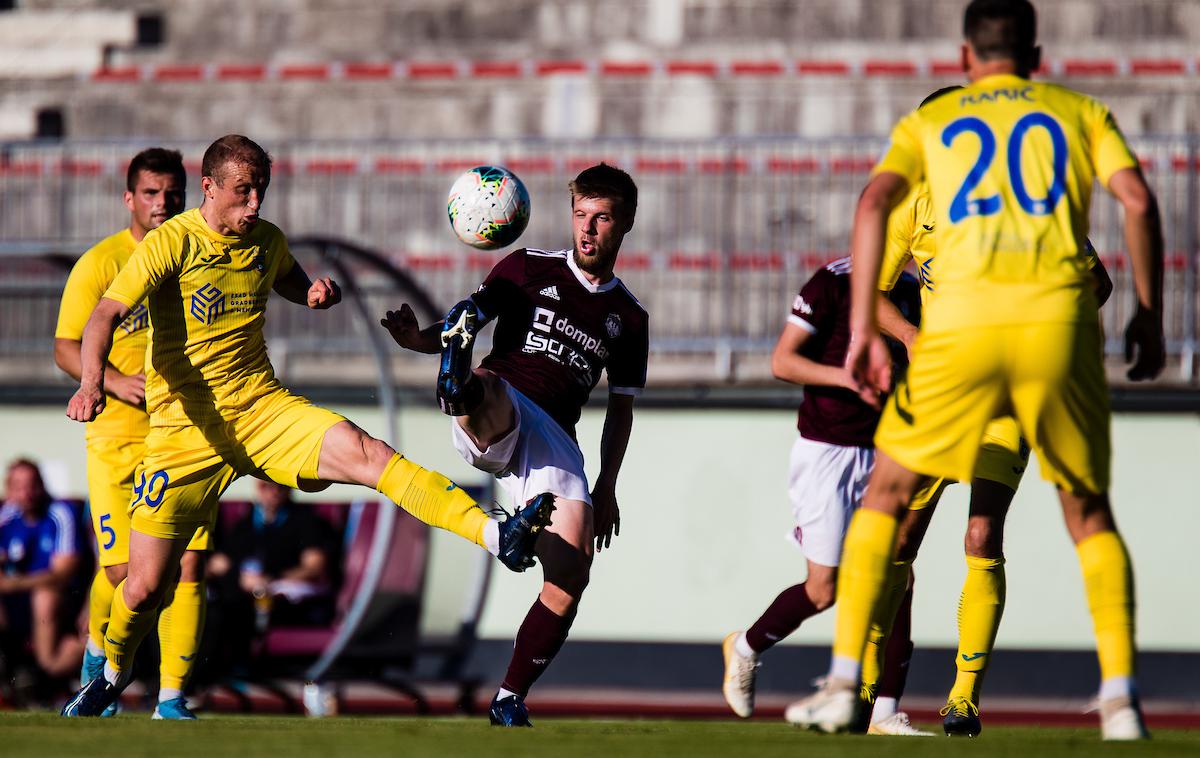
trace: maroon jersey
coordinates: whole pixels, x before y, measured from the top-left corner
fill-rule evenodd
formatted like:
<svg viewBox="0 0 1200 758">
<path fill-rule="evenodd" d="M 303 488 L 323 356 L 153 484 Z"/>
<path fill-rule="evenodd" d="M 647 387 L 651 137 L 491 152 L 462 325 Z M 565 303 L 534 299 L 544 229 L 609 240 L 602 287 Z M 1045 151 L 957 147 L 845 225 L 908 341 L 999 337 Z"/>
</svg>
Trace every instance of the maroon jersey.
<svg viewBox="0 0 1200 758">
<path fill-rule="evenodd" d="M 788 321 L 811 333 L 799 351 L 802 355 L 821 364 L 839 366 L 844 364 L 850 340 L 850 258 L 843 258 L 832 262 L 817 271 L 803 287 L 795 299 Z M 881 413 L 864 402 L 854 392 L 843 387 L 806 386 L 798 415 L 798 428 L 803 438 L 843 446 L 871 447 Z M 906 317 L 916 324 L 920 311 L 919 287 L 911 276 L 904 276 L 889 295 Z M 893 358 L 899 365 L 894 373 L 898 376 L 905 359 L 903 347 L 896 342 L 893 346 Z"/>
<path fill-rule="evenodd" d="M 617 277 L 601 285 L 590 284 L 575 265 L 570 251 L 550 252 L 532 249 L 514 251 L 495 266 L 472 298 L 486 319 L 497 319 L 491 352 L 480 365 L 496 373 L 546 411 L 572 438 L 582 408 L 605 369 L 612 393 L 638 395 L 645 386 L 648 360 L 648 317 L 646 311 Z"/>
</svg>

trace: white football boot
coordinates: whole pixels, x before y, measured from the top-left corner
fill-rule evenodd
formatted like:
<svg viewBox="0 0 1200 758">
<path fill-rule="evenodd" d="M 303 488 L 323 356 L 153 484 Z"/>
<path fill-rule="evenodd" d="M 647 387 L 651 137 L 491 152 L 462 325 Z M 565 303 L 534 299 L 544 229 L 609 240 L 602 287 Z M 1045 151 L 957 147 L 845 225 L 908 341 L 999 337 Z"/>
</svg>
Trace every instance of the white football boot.
<svg viewBox="0 0 1200 758">
<path fill-rule="evenodd" d="M 919 737 L 928 736 L 933 737 L 934 733 L 918 729 L 911 725 L 908 715 L 902 711 L 894 714 L 876 723 L 871 723 L 868 729 L 868 734 L 876 735 L 907 736 Z"/>
<path fill-rule="evenodd" d="M 759 664 L 756 656 L 743 656 L 736 650 L 736 641 L 743 632 L 733 632 L 724 639 L 722 646 L 725 667 L 722 691 L 727 704 L 736 715 L 742 718 L 749 718 L 754 711 L 756 674 Z"/>
<path fill-rule="evenodd" d="M 847 679 L 836 679 L 831 677 L 826 679 L 819 689 L 807 698 L 793 703 L 785 710 L 785 718 L 790 724 L 827 733 L 849 732 L 856 721 L 856 716 L 860 706 L 859 689 L 857 683 Z"/>
<path fill-rule="evenodd" d="M 1099 701 L 1102 739 L 1108 741 L 1129 741 L 1150 739 L 1150 735 L 1145 725 L 1140 705 L 1134 697 L 1123 696 Z"/>
</svg>

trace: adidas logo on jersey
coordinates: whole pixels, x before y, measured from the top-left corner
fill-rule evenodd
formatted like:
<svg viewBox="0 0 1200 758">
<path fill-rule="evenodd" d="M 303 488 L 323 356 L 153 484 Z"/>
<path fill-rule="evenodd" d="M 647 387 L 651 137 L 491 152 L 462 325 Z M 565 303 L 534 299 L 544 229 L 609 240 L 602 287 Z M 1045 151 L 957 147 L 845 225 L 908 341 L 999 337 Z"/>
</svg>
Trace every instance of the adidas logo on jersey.
<svg viewBox="0 0 1200 758">
<path fill-rule="evenodd" d="M 541 295 L 557 301 L 561 299 L 557 290 L 556 285 L 551 285 L 540 290 L 539 294 Z"/>
</svg>

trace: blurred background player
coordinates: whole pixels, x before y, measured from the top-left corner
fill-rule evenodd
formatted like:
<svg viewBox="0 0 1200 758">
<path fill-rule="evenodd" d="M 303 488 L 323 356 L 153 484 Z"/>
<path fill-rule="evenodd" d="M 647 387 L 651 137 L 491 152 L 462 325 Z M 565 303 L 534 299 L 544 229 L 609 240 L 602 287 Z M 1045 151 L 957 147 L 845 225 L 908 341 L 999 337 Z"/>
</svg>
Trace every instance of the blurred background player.
<svg viewBox="0 0 1200 758">
<path fill-rule="evenodd" d="M 104 632 L 109 620 L 114 589 L 127 575 L 129 548 L 129 508 L 134 494 L 136 475 L 144 455 L 149 416 L 145 409 L 145 365 L 150 318 L 145 305 L 138 305 L 116 330 L 105 371 L 105 388 L 109 398 L 106 408 L 86 429 L 88 500 L 98 548 L 98 564 L 89 595 L 88 635 L 81 674 L 82 685 L 102 675 L 104 663 Z M 130 225 L 93 246 L 77 260 L 64 288 L 55 335 L 56 365 L 77 381 L 81 375 L 80 345 L 87 320 L 107 289 L 147 233 L 184 209 L 187 176 L 179 151 L 151 147 L 135 155 L 127 169 L 124 202 L 130 213 Z M 185 686 L 194 667 L 205 614 L 202 552 L 211 548 L 211 536 L 203 526 L 195 534 L 180 563 L 180 576 L 168 594 L 158 625 L 161 652 L 159 703 L 155 713 L 162 718 L 188 718 L 188 712 L 180 706 Z M 115 713 L 115 703 L 106 713 Z"/>
<path fill-rule="evenodd" d="M 807 561 L 806 580 L 783 591 L 745 632 L 732 632 L 723 642 L 725 665 L 723 693 L 733 712 L 744 719 L 753 714 L 758 656 L 795 631 L 804 620 L 829 608 L 835 600 L 838 566 L 846 527 L 861 498 L 874 461 L 873 436 L 881 413 L 859 398 L 844 364 L 849 338 L 849 288 L 850 258 L 833 261 L 817 271 L 798 293 L 772 356 L 772 369 L 776 378 L 806 387 L 797 420 L 799 434 L 790 453 L 788 492 L 796 524 L 790 536 L 803 551 Z M 931 734 L 911 727 L 906 714 L 894 708 L 872 728 L 872 732 L 910 736 Z M 897 649 L 886 659 L 892 679 L 901 687 L 913 646 L 907 636 L 894 635 Z M 894 291 L 898 310 L 918 322 L 920 305 L 915 280 L 908 276 Z M 902 613 L 912 611 L 910 592 Z M 904 362 L 903 350 L 896 357 Z"/>
<path fill-rule="evenodd" d="M 930 300 L 903 390 L 892 395 L 877 433 L 877 461 L 864 502 L 847 535 L 833 662 L 825 687 L 803 702 L 799 723 L 827 731 L 847 730 L 854 722 L 863 653 L 893 557 L 899 517 L 928 477 L 970 478 L 986 426 L 995 418 L 1012 412 L 1039 459 L 1044 477 L 1057 486 L 1067 528 L 1077 550 L 1096 634 L 1102 679 L 1099 695 L 1102 737 L 1129 741 L 1147 737 L 1134 682 L 1134 607 L 1131 561 L 1116 528 L 1107 494 L 1111 463 L 1109 407 L 1094 286 L 1085 251 L 1091 183 L 1097 179 L 1122 203 L 1138 305 L 1125 336 L 1132 380 L 1152 378 L 1162 369 L 1162 236 L 1156 201 L 1111 114 L 1101 103 L 1060 87 L 1031 82 L 1028 77 L 1039 65 L 1035 12 L 1028 0 L 974 0 L 965 10 L 962 61 L 971 85 L 904 117 L 859 201 L 851 244 L 857 267 L 852 287 L 852 341 L 847 363 L 866 398 L 887 384 L 889 368 L 875 319 L 878 279 L 888 215 L 911 189 L 927 178 L 938 224 L 938 295 Z"/>
<path fill-rule="evenodd" d="M 0 659 L 5 686 L 14 680 L 33 689 L 35 694 L 46 694 L 47 680 L 58 680 L 59 685 L 78 668 L 83 650 L 75 626 L 82 594 L 83 546 L 78 516 L 70 505 L 53 500 L 47 492 L 37 464 L 27 459 L 17 459 L 7 466 L 3 504 L 0 508 Z M 38 671 L 31 679 L 24 675 L 27 643 Z"/>
<path fill-rule="evenodd" d="M 400 346 L 425 353 L 443 353 L 437 388 L 443 411 L 455 417 L 451 432 L 456 449 L 474 467 L 495 475 L 518 504 L 553 495 L 554 514 L 536 550 L 544 571 L 543 589 L 518 631 L 512 660 L 489 713 L 493 725 L 530 726 L 524 697 L 564 644 L 589 578 L 593 552 L 609 546 L 621 523 L 614 489 L 632 428 L 634 399 L 645 386 L 648 356 L 648 315 L 613 271 L 623 239 L 634 225 L 638 189 L 627 173 L 603 163 L 583 170 L 570 185 L 574 249 L 552 252 L 526 248 L 510 254 L 494 268 L 474 295 L 454 307 L 445 320 L 421 330 L 409 305 L 388 313 L 382 323 Z M 600 474 L 590 493 L 575 429 L 583 407 L 604 371 L 608 375 L 609 395 L 600 448 Z M 472 372 L 471 351 L 475 334 L 492 319 L 497 319 L 492 352 Z"/>
<path fill-rule="evenodd" d="M 977 736 L 981 730 L 979 706 L 982 682 L 990 660 L 1006 600 L 1003 542 L 1005 518 L 1028 462 L 1029 446 L 1021 436 L 1015 417 L 1008 416 L 988 424 L 974 469 L 964 545 L 967 572 L 960 598 L 958 615 L 959 645 L 955 657 L 957 675 L 942 713 L 946 735 Z M 936 223 L 926 182 L 913 188 L 889 217 L 881 275 L 878 314 L 881 330 L 912 350 L 918 331 L 917 324 L 905 318 L 887 296 L 910 261 L 914 262 L 919 275 L 923 308 L 936 291 L 934 230 Z M 897 550 L 897 577 L 914 561 L 944 487 L 954 482 L 942 477 L 926 488 L 934 496 L 913 502 L 900 525 Z M 863 690 L 871 692 L 879 676 L 887 628 L 873 624 L 864 661 Z M 1102 306 L 1112 292 L 1112 281 L 1088 242 L 1087 252 L 1092 266 L 1098 304 Z M 906 590 L 902 584 L 888 584 L 880 617 L 886 621 Z M 893 704 L 881 691 L 872 711 L 872 720 L 883 716 Z M 920 105 L 963 88 L 957 85 L 936 91 Z"/>
<path fill-rule="evenodd" d="M 80 388 L 68 404 L 68 418 L 89 422 L 105 407 L 104 375 L 115 329 L 145 300 L 152 329 L 145 387 L 150 420 L 147 450 L 132 507 L 128 577 L 114 590 L 113 610 L 105 637 L 105 675 L 88 683 L 63 707 L 63 716 L 98 716 L 128 683 L 132 658 L 162 603 L 182 554 L 198 527 L 213 528 L 219 495 L 238 477 L 253 473 L 298 488 L 320 489 L 335 481 L 374 487 L 425 522 L 451 530 L 492 551 L 527 559 L 537 536 L 526 518 L 496 524 L 473 500 L 443 476 L 416 465 L 341 417 L 287 391 L 274 376 L 262 332 L 267 300 L 272 290 L 294 303 L 325 310 L 340 302 L 340 291 L 329 277 L 313 282 L 291 256 L 283 232 L 258 216 L 270 181 L 271 159 L 259 145 L 241 135 L 228 135 L 209 145 L 202 162 L 201 207 L 177 215 L 146 236 L 94 309 L 82 336 Z"/>
</svg>

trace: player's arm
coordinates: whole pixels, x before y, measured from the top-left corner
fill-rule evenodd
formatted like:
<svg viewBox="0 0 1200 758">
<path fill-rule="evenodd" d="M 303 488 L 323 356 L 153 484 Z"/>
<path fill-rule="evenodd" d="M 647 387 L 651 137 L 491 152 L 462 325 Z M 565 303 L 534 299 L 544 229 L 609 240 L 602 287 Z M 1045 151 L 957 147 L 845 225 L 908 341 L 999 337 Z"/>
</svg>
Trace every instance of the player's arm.
<svg viewBox="0 0 1200 758">
<path fill-rule="evenodd" d="M 139 405 L 144 402 L 145 388 L 145 374 L 126 375 L 110 363 L 106 363 L 104 370 L 104 385 L 106 393 L 133 405 Z M 63 371 L 78 382 L 82 377 L 82 364 L 81 355 L 82 341 L 55 337 L 54 352 L 56 365 Z"/>
<path fill-rule="evenodd" d="M 1132 380 L 1151 379 L 1158 375 L 1166 361 L 1162 322 L 1163 280 L 1163 239 L 1160 216 L 1156 199 L 1138 168 L 1123 168 L 1109 178 L 1108 189 L 1123 206 L 1125 239 L 1131 260 L 1138 307 L 1130 321 L 1125 336 L 1126 360 L 1134 362 L 1127 375 Z"/>
<path fill-rule="evenodd" d="M 610 546 L 612 537 L 620 532 L 620 516 L 615 494 L 617 478 L 628 446 L 633 422 L 634 395 L 610 392 L 600 446 L 601 468 L 592 493 L 596 546 L 597 551 Z"/>
<path fill-rule="evenodd" d="M 798 324 L 793 320 L 788 320 L 774 348 L 771 364 L 774 376 L 781 380 L 800 385 L 816 385 L 838 387 L 853 389 L 853 385 L 844 366 L 832 366 L 820 363 L 800 354 L 801 347 L 813 336 L 814 332 Z"/>
<path fill-rule="evenodd" d="M 69 402 L 67 413 L 69 418 L 83 422 L 92 421 L 105 407 L 105 370 L 112 347 L 114 333 L 117 327 L 131 312 L 131 306 L 104 296 L 96 305 L 85 326 L 80 351 L 80 386 Z"/>
<path fill-rule="evenodd" d="M 295 262 L 285 273 L 275 279 L 273 288 L 276 293 L 293 303 L 313 309 L 328 309 L 341 301 L 340 287 L 329 277 L 323 277 L 313 282 L 299 264 Z"/>
<path fill-rule="evenodd" d="M 891 356 L 880 334 L 877 317 L 878 285 L 888 218 L 891 212 L 903 199 L 909 188 L 909 182 L 903 175 L 883 170 L 870 180 L 859 199 L 854 218 L 851 240 L 851 340 L 846 362 L 852 380 L 863 400 L 875 407 L 879 407 L 881 394 L 891 390 Z"/>
<path fill-rule="evenodd" d="M 398 311 L 388 311 L 380 322 L 398 345 L 406 349 L 428 354 L 439 353 L 442 349 L 440 337 L 444 324 L 444 320 L 437 321 L 424 329 L 420 328 L 416 315 L 410 306 L 405 302 Z"/>
<path fill-rule="evenodd" d="M 880 291 L 878 295 L 876 316 L 881 332 L 901 342 L 906 350 L 910 354 L 919 330 L 917 326 L 904 317 L 901 311 L 891 300 L 886 292 Z"/>
</svg>

